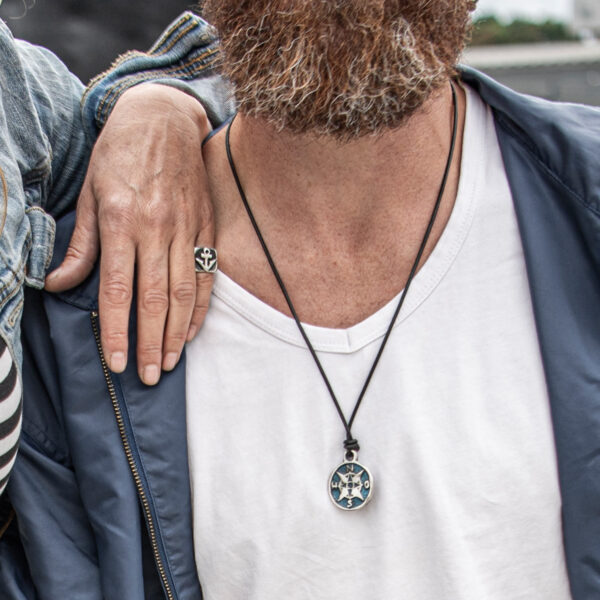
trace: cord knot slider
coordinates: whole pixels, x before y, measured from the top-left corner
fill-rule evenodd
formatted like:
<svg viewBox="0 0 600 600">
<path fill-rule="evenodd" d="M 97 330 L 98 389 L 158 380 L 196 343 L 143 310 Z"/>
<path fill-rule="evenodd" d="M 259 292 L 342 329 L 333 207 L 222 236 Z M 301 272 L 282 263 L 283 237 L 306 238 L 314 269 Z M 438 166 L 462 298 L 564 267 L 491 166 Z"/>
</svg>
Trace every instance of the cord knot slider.
<svg viewBox="0 0 600 600">
<path fill-rule="evenodd" d="M 347 452 L 357 452 L 361 449 L 357 440 L 353 438 L 349 439 L 346 439 L 344 443 L 344 447 Z"/>
</svg>

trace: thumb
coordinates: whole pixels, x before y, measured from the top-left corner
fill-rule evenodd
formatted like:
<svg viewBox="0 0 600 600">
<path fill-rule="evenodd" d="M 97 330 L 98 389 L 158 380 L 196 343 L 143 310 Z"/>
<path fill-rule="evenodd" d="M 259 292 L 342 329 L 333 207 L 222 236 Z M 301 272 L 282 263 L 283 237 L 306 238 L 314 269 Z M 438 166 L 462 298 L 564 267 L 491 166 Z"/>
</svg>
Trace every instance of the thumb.
<svg viewBox="0 0 600 600">
<path fill-rule="evenodd" d="M 84 186 L 79 199 L 78 204 L 75 227 L 64 259 L 61 265 L 47 276 L 45 282 L 45 289 L 51 292 L 60 292 L 72 288 L 84 281 L 91 271 L 96 261 L 99 249 L 97 220 L 95 199 L 89 187 Z"/>
</svg>

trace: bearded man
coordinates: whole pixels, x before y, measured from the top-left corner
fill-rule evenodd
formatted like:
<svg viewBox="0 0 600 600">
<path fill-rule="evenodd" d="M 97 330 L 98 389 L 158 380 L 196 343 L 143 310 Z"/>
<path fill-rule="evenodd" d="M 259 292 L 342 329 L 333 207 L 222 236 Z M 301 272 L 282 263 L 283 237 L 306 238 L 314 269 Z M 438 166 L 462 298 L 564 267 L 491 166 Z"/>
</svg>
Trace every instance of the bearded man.
<svg viewBox="0 0 600 600">
<path fill-rule="evenodd" d="M 556 105 L 515 94 L 474 71 L 455 69 L 469 26 L 470 1 L 208 0 L 204 10 L 220 31 L 223 47 L 222 68 L 235 89 L 239 113 L 205 142 L 204 154 L 215 211 L 220 267 L 206 324 L 187 350 L 187 360 L 152 389 L 141 388 L 132 365 L 121 375 L 111 375 L 102 354 L 94 301 L 97 280 L 59 298 L 31 294 L 27 357 L 37 367 L 26 385 L 29 427 L 9 492 L 20 526 L 2 547 L 17 574 L 4 587 L 44 590 L 40 597 L 221 599 L 336 598 L 491 600 L 592 600 L 600 594 L 599 444 L 600 380 L 598 146 L 600 115 L 592 109 Z M 56 363 L 77 347 L 77 369 Z M 208 253 L 197 260 L 213 264 L 216 257 Z M 7 598 L 35 598 L 20 591 Z M 14 558 L 26 554 L 28 567 Z"/>
</svg>

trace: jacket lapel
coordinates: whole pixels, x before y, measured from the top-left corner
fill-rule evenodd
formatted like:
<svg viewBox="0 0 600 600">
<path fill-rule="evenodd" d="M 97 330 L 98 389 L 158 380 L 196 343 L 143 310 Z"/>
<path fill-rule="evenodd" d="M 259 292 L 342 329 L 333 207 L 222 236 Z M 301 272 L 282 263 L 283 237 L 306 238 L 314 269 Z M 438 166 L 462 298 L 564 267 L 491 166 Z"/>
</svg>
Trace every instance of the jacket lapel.
<svg viewBox="0 0 600 600">
<path fill-rule="evenodd" d="M 121 490 L 132 481 L 134 489 L 123 494 L 136 505 L 134 492 L 140 503 L 151 547 L 151 552 L 157 565 L 162 586 L 168 589 L 167 597 L 176 600 L 200 600 L 202 596 L 197 574 L 194 557 L 190 485 L 187 464 L 187 445 L 185 393 L 185 353 L 175 371 L 163 375 L 158 386 L 148 387 L 142 384 L 137 374 L 136 351 L 137 341 L 135 337 L 130 338 L 128 368 L 119 376 L 100 368 L 97 345 L 99 333 L 97 329 L 96 340 L 86 338 L 86 344 L 93 346 L 90 351 L 95 371 L 101 377 L 92 390 L 101 398 L 94 401 L 107 409 L 109 420 L 118 424 L 120 437 L 102 441 L 127 459 L 118 475 Z M 73 335 L 81 337 L 81 331 L 90 331 L 89 322 L 90 314 L 98 326 L 96 314 L 99 275 L 97 267 L 89 278 L 79 287 L 59 295 L 62 302 L 85 311 L 79 318 L 86 324 L 73 328 Z M 53 267 L 58 265 L 66 250 L 74 222 L 74 213 L 58 222 Z M 165 598 L 152 572 L 156 566 L 150 565 L 151 572 L 144 569 L 144 598 Z M 136 318 L 133 314 L 130 320 L 130 331 L 135 332 L 137 328 Z M 140 511 L 136 510 L 130 516 L 129 522 L 138 519 Z M 95 424 L 86 419 L 86 426 L 93 432 Z M 95 473 L 99 481 L 106 478 L 107 473 Z M 81 385 L 72 391 L 80 396 Z M 81 344 L 70 341 L 71 348 Z M 108 521 L 108 517 L 100 517 L 100 522 Z M 107 538 L 114 538 L 113 532 L 108 532 Z M 90 505 L 95 507 L 94 500 L 90 498 Z M 62 334 L 58 340 L 69 337 Z"/>
<path fill-rule="evenodd" d="M 517 94 L 472 71 L 464 71 L 463 79 L 475 87 L 494 111 L 498 136 L 519 222 L 552 412 L 563 506 L 563 527 L 567 563 L 574 600 L 591 600 L 597 598 L 600 587 L 600 235 L 600 179 L 597 155 L 600 136 L 600 116 L 595 109 L 554 104 Z"/>
<path fill-rule="evenodd" d="M 178 599 L 200 599 L 201 595 L 194 558 L 191 500 L 189 475 L 188 471 L 185 392 L 185 355 L 173 372 L 163 375 L 159 384 L 153 387 L 144 386 L 137 375 L 135 356 L 135 340 L 131 340 L 129 366 L 125 373 L 114 379 L 118 385 L 117 394 L 122 403 L 128 436 L 146 493 L 149 513 L 153 522 L 149 524 L 150 542 L 153 543 L 153 529 L 166 577 L 170 578 Z"/>
</svg>

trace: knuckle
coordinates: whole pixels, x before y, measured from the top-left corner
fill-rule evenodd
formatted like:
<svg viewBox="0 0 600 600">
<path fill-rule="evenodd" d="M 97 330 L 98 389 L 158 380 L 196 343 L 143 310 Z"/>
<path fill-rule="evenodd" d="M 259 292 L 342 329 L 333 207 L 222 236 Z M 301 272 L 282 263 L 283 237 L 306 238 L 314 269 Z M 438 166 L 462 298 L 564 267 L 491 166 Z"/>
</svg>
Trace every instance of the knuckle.
<svg viewBox="0 0 600 600">
<path fill-rule="evenodd" d="M 75 260 L 79 261 L 85 258 L 85 254 L 83 250 L 74 245 L 69 245 L 69 246 L 65 254 L 65 260 Z"/>
<path fill-rule="evenodd" d="M 182 331 L 180 332 L 173 332 L 169 333 L 165 342 L 165 346 L 170 349 L 172 348 L 179 349 L 183 346 L 186 340 L 186 331 Z"/>
<path fill-rule="evenodd" d="M 198 292 L 204 294 L 209 295 L 212 289 L 214 281 L 214 275 L 210 274 L 203 273 L 197 274 L 196 285 Z"/>
<path fill-rule="evenodd" d="M 167 311 L 169 303 L 168 297 L 165 291 L 156 288 L 145 289 L 142 293 L 141 302 L 142 309 L 147 312 L 154 315 L 159 315 Z"/>
<path fill-rule="evenodd" d="M 179 304 L 191 304 L 194 300 L 196 291 L 196 287 L 195 282 L 191 281 L 185 281 L 177 283 L 173 287 L 172 292 L 172 296 L 173 300 Z"/>
<path fill-rule="evenodd" d="M 102 295 L 105 301 L 114 306 L 122 306 L 127 305 L 131 302 L 132 294 L 132 290 L 130 284 L 124 276 L 112 273 L 104 283 L 102 290 Z"/>
<path fill-rule="evenodd" d="M 102 346 L 108 349 L 112 350 L 123 347 L 127 344 L 127 331 L 121 330 L 109 330 L 111 329 L 105 331 L 102 335 Z"/>
<path fill-rule="evenodd" d="M 140 358 L 142 362 L 146 362 L 151 359 L 162 354 L 162 344 L 154 342 L 145 342 L 140 345 L 138 349 Z"/>
<path fill-rule="evenodd" d="M 130 238 L 132 233 L 134 230 L 133 220 L 131 219 L 131 215 L 125 216 L 105 215 L 101 217 L 99 215 L 99 227 L 100 239 L 104 241 L 104 247 L 108 247 L 106 240 L 115 241 Z"/>
<path fill-rule="evenodd" d="M 196 325 L 200 324 L 204 319 L 207 313 L 209 308 L 208 303 L 196 303 L 192 317 L 192 323 Z"/>
<path fill-rule="evenodd" d="M 175 215 L 177 223 L 191 229 L 194 228 L 194 222 L 197 217 L 197 208 L 195 204 L 186 200 L 184 197 L 177 203 L 177 210 Z M 172 204 L 175 205 L 174 201 Z"/>
<path fill-rule="evenodd" d="M 167 226 L 172 224 L 172 216 L 169 205 L 167 203 L 157 202 L 149 202 L 141 210 L 143 224 L 152 229 L 163 229 Z"/>
<path fill-rule="evenodd" d="M 108 196 L 103 199 L 99 213 L 102 220 L 106 225 L 111 226 L 122 227 L 124 223 L 129 223 L 132 218 L 132 210 L 130 205 L 122 200 L 122 198 L 117 199 L 116 197 Z"/>
</svg>

